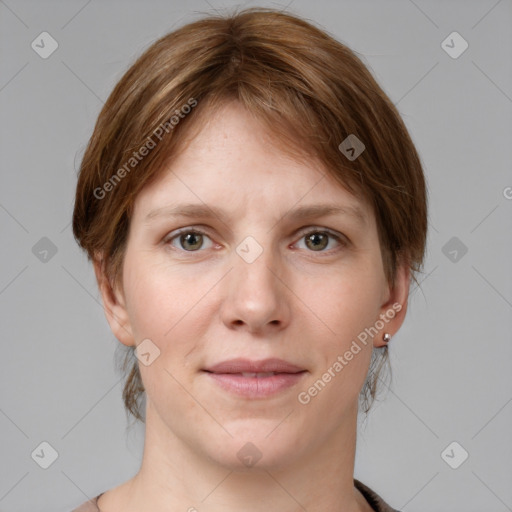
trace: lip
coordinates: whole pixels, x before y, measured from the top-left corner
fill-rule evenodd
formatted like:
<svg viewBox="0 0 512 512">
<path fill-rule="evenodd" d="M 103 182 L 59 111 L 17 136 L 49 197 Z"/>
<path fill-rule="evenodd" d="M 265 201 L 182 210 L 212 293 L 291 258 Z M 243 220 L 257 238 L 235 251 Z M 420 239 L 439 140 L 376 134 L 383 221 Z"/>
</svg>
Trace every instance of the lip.
<svg viewBox="0 0 512 512">
<path fill-rule="evenodd" d="M 273 358 L 257 361 L 241 358 L 236 358 L 234 359 L 224 361 L 204 369 L 206 371 L 214 373 L 230 374 L 241 373 L 264 373 L 268 372 L 283 373 L 297 373 L 305 370 L 305 369 L 281 359 Z"/>
<path fill-rule="evenodd" d="M 281 359 L 274 358 L 258 361 L 239 358 L 222 362 L 203 370 L 204 373 L 223 389 L 238 396 L 255 399 L 268 397 L 284 391 L 299 383 L 307 372 L 305 369 Z"/>
</svg>

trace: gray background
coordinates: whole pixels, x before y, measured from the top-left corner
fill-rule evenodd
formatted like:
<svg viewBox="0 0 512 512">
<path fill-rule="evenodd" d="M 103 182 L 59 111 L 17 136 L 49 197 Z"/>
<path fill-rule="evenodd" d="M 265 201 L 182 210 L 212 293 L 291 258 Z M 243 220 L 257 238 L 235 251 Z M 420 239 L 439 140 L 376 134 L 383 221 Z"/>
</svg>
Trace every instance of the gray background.
<svg viewBox="0 0 512 512">
<path fill-rule="evenodd" d="M 413 289 L 407 321 L 391 343 L 392 386 L 375 406 L 359 431 L 355 476 L 383 495 L 390 504 L 406 512 L 463 511 L 512 511 L 512 339 L 511 233 L 512 223 L 512 4 L 511 0 L 453 1 L 292 1 L 288 9 L 314 21 L 361 54 L 402 115 L 424 162 L 430 193 L 430 227 L 427 258 L 420 289 Z M 212 9 L 237 5 L 229 1 L 137 1 L 0 1 L 1 61 L 0 94 L 1 129 L 0 248 L 1 367 L 0 388 L 0 511 L 67 512 L 84 501 L 130 478 L 138 470 L 143 446 L 143 428 L 128 429 L 121 398 L 122 380 L 113 363 L 117 343 L 105 320 L 91 267 L 73 240 L 70 225 L 78 165 L 103 102 L 133 59 L 158 37 Z M 40 57 L 30 45 L 45 30 L 60 46 L 47 60 Z M 470 44 L 457 59 L 450 57 L 440 44 L 455 30 Z M 48 469 L 42 469 L 36 456 L 45 440 L 60 454 Z M 446 463 L 459 461 L 464 448 L 470 457 L 455 470 Z M 285 2 L 248 2 L 244 4 L 285 7 Z M 460 444 L 445 458 L 440 455 L 453 440 Z M 53 255 L 47 239 L 51 240 L 57 252 Z"/>
</svg>

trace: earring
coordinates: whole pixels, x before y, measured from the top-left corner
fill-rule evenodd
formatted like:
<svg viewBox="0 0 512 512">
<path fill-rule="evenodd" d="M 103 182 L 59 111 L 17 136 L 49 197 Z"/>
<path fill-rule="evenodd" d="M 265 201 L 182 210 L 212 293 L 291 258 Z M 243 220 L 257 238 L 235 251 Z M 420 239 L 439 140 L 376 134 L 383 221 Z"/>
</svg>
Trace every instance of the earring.
<svg viewBox="0 0 512 512">
<path fill-rule="evenodd" d="M 383 336 L 383 342 L 387 344 L 391 339 L 391 335 L 389 333 L 385 333 Z"/>
</svg>

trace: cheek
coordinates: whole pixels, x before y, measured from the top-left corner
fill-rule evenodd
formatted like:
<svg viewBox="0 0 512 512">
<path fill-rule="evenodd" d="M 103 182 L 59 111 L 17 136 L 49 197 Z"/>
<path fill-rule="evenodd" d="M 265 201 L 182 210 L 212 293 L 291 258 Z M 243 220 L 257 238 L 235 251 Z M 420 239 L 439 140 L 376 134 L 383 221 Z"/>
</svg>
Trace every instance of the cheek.
<svg viewBox="0 0 512 512">
<path fill-rule="evenodd" d="M 203 286 L 186 278 L 183 273 L 172 269 L 163 261 L 154 261 L 151 254 L 133 253 L 125 260 L 125 285 L 127 300 L 127 308 L 132 328 L 137 340 L 155 337 L 155 343 L 160 345 L 173 334 L 173 330 L 179 322 L 194 306 L 194 291 Z"/>
<path fill-rule="evenodd" d="M 316 325 L 320 326 L 311 338 L 310 344 L 315 346 L 316 362 L 313 373 L 301 389 L 302 394 L 297 398 L 304 412 L 320 428 L 321 421 L 335 425 L 339 424 L 340 417 L 350 404 L 357 404 L 360 392 L 367 375 L 373 347 L 372 338 L 360 336 L 368 328 L 374 325 L 379 313 L 379 299 L 382 292 L 377 274 L 370 272 L 361 273 L 353 272 L 333 277 L 323 286 L 315 288 L 315 292 L 309 294 L 307 303 L 311 310 L 317 313 L 322 322 L 315 320 Z M 303 331 L 312 334 L 311 324 L 312 314 L 303 320 Z"/>
<path fill-rule="evenodd" d="M 172 328 L 174 321 L 174 315 L 178 313 L 179 305 L 175 297 L 175 292 L 161 279 L 157 279 L 150 272 L 144 275 L 136 278 L 132 281 L 127 295 L 130 297 L 130 301 L 127 305 L 128 312 L 133 332 L 137 342 L 145 338 L 149 338 L 159 345 L 158 341 L 164 338 L 166 333 Z M 172 310 L 170 306 L 173 297 L 175 301 Z"/>
<path fill-rule="evenodd" d="M 356 403 L 368 372 L 373 346 L 372 338 L 365 335 L 365 330 L 374 325 L 379 315 L 382 290 L 382 281 L 378 265 L 373 265 L 367 261 L 367 265 L 338 272 L 315 286 L 311 281 L 303 282 L 299 296 L 308 298 L 304 301 L 318 317 L 311 314 L 304 316 L 302 330 L 313 334 L 311 325 L 317 325 L 313 336 L 316 355 L 315 371 L 302 391 L 304 400 L 308 402 L 314 412 L 322 417 L 331 417 L 334 421 L 349 403 Z"/>
<path fill-rule="evenodd" d="M 366 328 L 374 324 L 378 317 L 380 306 L 380 299 L 382 295 L 381 277 L 378 272 L 362 269 L 347 268 L 346 270 L 331 274 L 328 278 L 315 282 L 308 280 L 303 282 L 297 294 L 315 315 L 308 315 L 308 319 L 313 319 L 316 324 L 324 326 L 324 331 L 330 335 L 325 338 L 332 344 L 332 338 L 337 339 L 336 348 L 341 348 L 346 344 L 350 345 L 351 340 Z M 373 267 L 369 264 L 366 269 Z"/>
<path fill-rule="evenodd" d="M 215 297 L 215 287 L 222 275 L 215 272 L 198 272 L 189 267 L 170 266 L 166 261 L 159 258 L 153 261 L 141 254 L 139 258 L 132 257 L 126 261 L 126 295 L 129 299 L 127 306 L 129 318 L 136 343 L 149 338 L 158 348 L 161 354 L 158 362 L 178 375 L 187 376 L 189 361 L 194 360 L 194 352 L 199 350 L 207 337 L 206 333 L 216 314 L 216 308 L 212 301 Z"/>
<path fill-rule="evenodd" d="M 201 330 L 197 323 L 191 325 L 201 312 L 201 296 L 206 288 L 206 283 L 191 281 L 187 275 L 182 272 L 178 272 L 161 262 L 155 263 L 140 255 L 138 257 L 127 258 L 125 264 L 127 307 L 133 333 L 137 344 L 148 338 L 159 350 L 158 356 L 148 365 L 139 362 L 139 369 L 147 396 L 162 414 L 174 410 L 189 410 L 191 415 L 195 414 L 200 415 L 199 411 L 195 412 L 194 403 L 190 396 L 183 392 L 182 384 L 188 387 L 189 369 L 187 355 L 191 348 L 191 339 L 196 339 Z"/>
</svg>

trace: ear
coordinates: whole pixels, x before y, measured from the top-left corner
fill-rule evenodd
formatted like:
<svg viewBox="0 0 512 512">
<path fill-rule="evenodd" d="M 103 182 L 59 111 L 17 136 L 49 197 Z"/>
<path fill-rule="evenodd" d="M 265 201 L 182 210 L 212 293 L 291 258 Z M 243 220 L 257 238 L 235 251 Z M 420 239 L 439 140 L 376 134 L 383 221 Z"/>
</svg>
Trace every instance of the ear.
<svg viewBox="0 0 512 512">
<path fill-rule="evenodd" d="M 401 263 L 397 269 L 393 286 L 388 285 L 388 294 L 381 306 L 379 318 L 384 324 L 384 326 L 378 335 L 374 339 L 374 347 L 382 347 L 388 344 L 383 341 L 383 336 L 386 332 L 392 337 L 400 328 L 405 318 L 407 310 L 411 274 L 409 265 L 406 263 Z"/>
<path fill-rule="evenodd" d="M 94 269 L 99 290 L 102 296 L 104 311 L 107 320 L 113 333 L 119 341 L 125 345 L 130 346 L 136 345 L 134 339 L 129 317 L 127 310 L 123 291 L 117 286 L 109 280 L 104 267 L 102 256 L 95 256 L 93 263 Z"/>
</svg>

